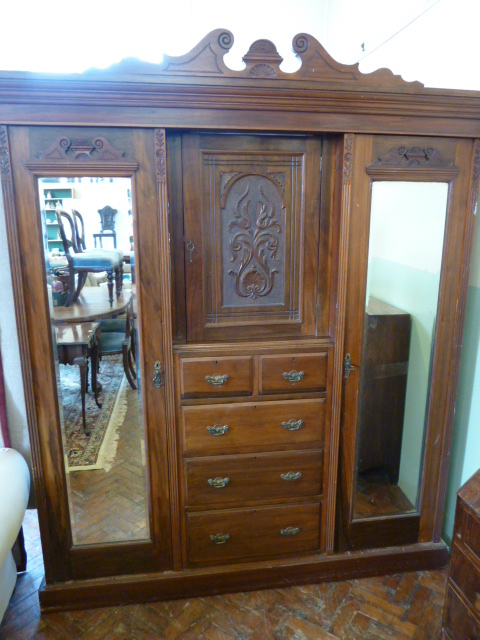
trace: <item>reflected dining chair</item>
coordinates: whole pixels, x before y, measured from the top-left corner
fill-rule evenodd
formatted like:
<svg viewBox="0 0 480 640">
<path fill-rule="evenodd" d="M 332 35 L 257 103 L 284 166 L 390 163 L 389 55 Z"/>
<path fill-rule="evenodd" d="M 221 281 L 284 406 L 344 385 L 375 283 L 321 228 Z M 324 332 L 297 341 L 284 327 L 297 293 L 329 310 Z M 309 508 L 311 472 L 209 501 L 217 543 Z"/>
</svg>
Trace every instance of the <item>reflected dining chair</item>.
<svg viewBox="0 0 480 640">
<path fill-rule="evenodd" d="M 100 367 L 101 357 L 111 355 L 122 354 L 124 372 L 132 389 L 137 389 L 135 382 L 136 378 L 135 325 L 133 304 L 133 298 L 131 298 L 126 311 L 126 318 L 106 319 L 100 320 L 100 337 L 98 347 L 98 362 Z"/>
<path fill-rule="evenodd" d="M 57 209 L 56 215 L 63 246 L 69 269 L 69 296 L 65 305 L 67 307 L 77 300 L 86 280 L 87 274 L 92 273 L 106 272 L 110 305 L 113 305 L 113 282 L 115 277 L 117 299 L 122 289 L 123 265 L 123 255 L 120 251 L 92 250 L 85 250 L 83 219 L 77 211 L 72 216 L 63 210 Z M 82 233 L 77 232 L 78 225 L 76 221 L 77 216 L 81 217 Z M 68 234 L 64 221 L 68 221 Z"/>
</svg>

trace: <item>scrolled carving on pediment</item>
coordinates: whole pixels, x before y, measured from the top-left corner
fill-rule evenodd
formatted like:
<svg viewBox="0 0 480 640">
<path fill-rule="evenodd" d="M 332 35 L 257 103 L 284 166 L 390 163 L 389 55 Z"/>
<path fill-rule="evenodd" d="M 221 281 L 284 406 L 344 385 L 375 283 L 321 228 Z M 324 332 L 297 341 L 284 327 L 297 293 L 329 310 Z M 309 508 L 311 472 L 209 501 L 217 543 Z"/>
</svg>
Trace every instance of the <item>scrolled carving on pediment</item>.
<svg viewBox="0 0 480 640">
<path fill-rule="evenodd" d="M 103 137 L 97 137 L 90 141 L 84 138 L 78 138 L 73 140 L 67 137 L 61 137 L 52 144 L 41 156 L 40 160 L 45 160 L 90 161 L 90 160 L 102 162 L 114 161 L 118 161 L 124 156 L 124 152 L 115 148 Z"/>
<path fill-rule="evenodd" d="M 445 160 L 437 149 L 430 147 L 409 146 L 401 145 L 394 147 L 384 155 L 368 165 L 365 169 L 369 175 L 386 174 L 393 172 L 397 173 L 403 170 L 412 171 L 420 171 L 430 173 L 440 173 L 444 176 L 454 176 L 458 174 L 459 170 L 453 160 Z"/>
<path fill-rule="evenodd" d="M 387 69 L 382 69 L 366 74 L 360 72 L 358 64 L 344 65 L 334 60 L 314 37 L 305 33 L 300 33 L 293 38 L 293 50 L 302 63 L 300 68 L 292 73 L 281 71 L 280 66 L 283 61 L 274 43 L 265 39 L 256 40 L 243 57 L 245 68 L 239 71 L 231 69 L 224 64 L 224 57 L 232 48 L 234 40 L 233 34 L 228 29 L 216 29 L 203 38 L 190 52 L 180 56 L 165 56 L 160 64 L 150 63 L 131 58 L 110 67 L 108 73 L 146 76 L 151 80 L 158 76 L 158 80 L 169 76 L 173 78 L 186 77 L 192 79 L 205 77 L 232 78 L 246 78 L 268 80 L 284 79 L 314 83 L 332 83 L 360 87 L 364 85 L 386 88 L 408 86 L 417 88 L 424 86 L 417 82 L 407 82 Z M 92 69 L 85 74 L 97 74 L 103 71 Z"/>
<path fill-rule="evenodd" d="M 358 63 L 351 65 L 342 64 L 334 60 L 320 43 L 312 36 L 304 32 L 295 36 L 293 40 L 293 49 L 302 62 L 300 69 L 293 74 L 289 74 L 292 79 L 317 80 L 321 82 L 328 81 L 346 83 L 354 85 L 363 84 L 385 86 L 405 86 L 424 87 L 420 82 L 408 82 L 388 69 L 379 69 L 373 72 L 365 74 L 359 71 Z"/>
</svg>

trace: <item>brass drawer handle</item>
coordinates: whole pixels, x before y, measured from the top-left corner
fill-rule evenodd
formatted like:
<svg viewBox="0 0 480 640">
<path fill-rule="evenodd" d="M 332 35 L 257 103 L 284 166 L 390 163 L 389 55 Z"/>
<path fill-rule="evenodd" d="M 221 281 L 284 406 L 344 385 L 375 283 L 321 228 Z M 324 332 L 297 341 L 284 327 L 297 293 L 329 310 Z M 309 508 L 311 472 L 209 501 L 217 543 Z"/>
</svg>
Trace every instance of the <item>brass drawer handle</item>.
<svg viewBox="0 0 480 640">
<path fill-rule="evenodd" d="M 298 480 L 302 477 L 302 473 L 300 472 L 296 472 L 290 471 L 290 472 L 283 474 L 281 474 L 281 479 L 287 481 L 294 481 Z"/>
<path fill-rule="evenodd" d="M 230 535 L 228 534 L 224 534 L 218 533 L 215 535 L 210 535 L 210 541 L 217 545 L 224 544 L 226 541 L 230 539 Z"/>
<path fill-rule="evenodd" d="M 282 375 L 285 380 L 289 382 L 294 383 L 298 382 L 303 379 L 305 375 L 304 371 L 296 372 L 298 371 L 293 370 L 289 373 L 285 372 Z"/>
<path fill-rule="evenodd" d="M 213 479 L 208 479 L 208 484 L 212 487 L 216 489 L 218 489 L 226 487 L 229 483 L 229 478 L 227 477 L 225 478 L 217 477 Z"/>
<path fill-rule="evenodd" d="M 224 384 L 228 380 L 229 376 L 226 374 L 224 375 L 216 374 L 212 376 L 207 375 L 204 380 L 214 386 L 220 386 Z"/>
<path fill-rule="evenodd" d="M 289 431 L 294 431 L 300 429 L 300 428 L 303 424 L 303 420 L 296 420 L 292 419 L 287 422 L 282 422 L 282 427 L 288 430 Z"/>
<path fill-rule="evenodd" d="M 220 436 L 224 435 L 228 432 L 229 428 L 228 424 L 223 426 L 219 425 L 214 425 L 213 427 L 211 426 L 207 426 L 206 429 L 209 434 L 213 436 Z"/>
<path fill-rule="evenodd" d="M 298 527 L 288 527 L 284 529 L 281 529 L 280 534 L 285 537 L 294 536 L 300 533 L 301 529 Z"/>
</svg>

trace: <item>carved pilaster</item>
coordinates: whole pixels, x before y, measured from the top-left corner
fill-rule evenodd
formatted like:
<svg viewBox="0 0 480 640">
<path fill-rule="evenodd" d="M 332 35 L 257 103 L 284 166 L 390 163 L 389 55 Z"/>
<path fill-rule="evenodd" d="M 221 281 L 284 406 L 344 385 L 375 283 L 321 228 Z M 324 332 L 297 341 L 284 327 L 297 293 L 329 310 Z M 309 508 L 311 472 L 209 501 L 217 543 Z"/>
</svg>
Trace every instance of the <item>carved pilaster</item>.
<svg viewBox="0 0 480 640">
<path fill-rule="evenodd" d="M 155 129 L 155 146 L 156 166 L 157 180 L 159 183 L 166 182 L 166 148 L 165 129 Z"/>
</svg>

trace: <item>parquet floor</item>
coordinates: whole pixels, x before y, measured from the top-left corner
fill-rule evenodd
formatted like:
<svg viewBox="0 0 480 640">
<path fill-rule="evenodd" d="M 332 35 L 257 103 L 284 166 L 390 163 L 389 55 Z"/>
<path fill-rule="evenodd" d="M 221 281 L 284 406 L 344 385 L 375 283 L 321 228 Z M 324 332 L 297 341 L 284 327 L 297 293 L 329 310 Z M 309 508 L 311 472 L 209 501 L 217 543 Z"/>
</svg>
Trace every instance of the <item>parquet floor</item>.
<svg viewBox="0 0 480 640">
<path fill-rule="evenodd" d="M 123 422 L 118 429 L 118 441 L 116 454 L 110 470 L 106 472 L 102 469 L 98 470 L 78 471 L 69 474 L 69 483 L 72 518 L 72 529 L 74 533 L 74 544 L 86 544 L 138 540 L 148 538 L 149 534 L 147 516 L 144 455 L 142 449 L 144 433 L 138 401 L 138 393 L 127 385 L 126 390 L 128 408 Z"/>
<path fill-rule="evenodd" d="M 149 639 L 156 640 L 311 640 L 336 639 L 433 640 L 439 638 L 447 574 L 446 570 L 408 573 L 375 578 L 175 601 L 61 613 L 40 616 L 37 593 L 43 574 L 43 565 L 36 512 L 28 511 L 24 525 L 28 559 L 28 572 L 19 577 L 17 586 L 0 628 L 0 639 L 19 640 L 34 638 L 72 640 L 80 639 L 93 640 Z"/>
</svg>

